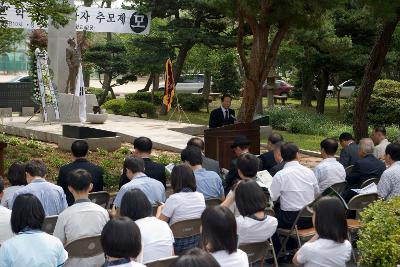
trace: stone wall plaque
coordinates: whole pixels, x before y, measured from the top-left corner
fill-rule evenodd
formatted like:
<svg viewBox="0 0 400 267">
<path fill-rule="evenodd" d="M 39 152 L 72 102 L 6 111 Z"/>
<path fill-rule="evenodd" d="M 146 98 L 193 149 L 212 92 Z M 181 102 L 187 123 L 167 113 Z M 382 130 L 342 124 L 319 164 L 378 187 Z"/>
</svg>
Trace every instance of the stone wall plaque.
<svg viewBox="0 0 400 267">
<path fill-rule="evenodd" d="M 22 107 L 35 107 L 35 111 L 39 107 L 33 103 L 32 97 L 32 93 L 33 83 L 27 82 L 16 82 L 14 83 L 0 83 L 0 108 L 11 108 L 15 112 L 22 112 Z"/>
</svg>

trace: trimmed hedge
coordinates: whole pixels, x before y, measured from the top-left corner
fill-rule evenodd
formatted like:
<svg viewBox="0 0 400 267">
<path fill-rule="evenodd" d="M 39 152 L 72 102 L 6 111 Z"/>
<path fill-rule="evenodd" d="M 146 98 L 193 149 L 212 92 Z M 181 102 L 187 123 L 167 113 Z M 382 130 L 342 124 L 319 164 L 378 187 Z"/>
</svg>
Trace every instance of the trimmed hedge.
<svg viewBox="0 0 400 267">
<path fill-rule="evenodd" d="M 122 109 L 126 102 L 126 100 L 124 99 L 113 99 L 106 101 L 102 106 L 102 108 L 104 108 L 107 110 L 111 110 L 114 114 L 118 115 L 122 115 Z"/>
<path fill-rule="evenodd" d="M 135 101 L 131 100 L 127 101 L 124 99 L 112 99 L 103 104 L 102 107 L 113 112 L 114 114 L 127 116 L 133 113 L 135 113 L 140 117 L 142 117 L 144 113 L 145 114 L 149 117 L 154 117 L 156 114 L 156 107 L 152 104 L 148 102 L 144 101 Z"/>
<path fill-rule="evenodd" d="M 152 102 L 151 99 L 151 93 L 149 92 L 139 92 L 135 93 L 130 93 L 125 95 L 125 99 L 128 101 L 141 101 Z M 154 92 L 154 104 L 157 105 L 161 105 L 163 96 L 165 94 L 162 92 Z"/>
</svg>

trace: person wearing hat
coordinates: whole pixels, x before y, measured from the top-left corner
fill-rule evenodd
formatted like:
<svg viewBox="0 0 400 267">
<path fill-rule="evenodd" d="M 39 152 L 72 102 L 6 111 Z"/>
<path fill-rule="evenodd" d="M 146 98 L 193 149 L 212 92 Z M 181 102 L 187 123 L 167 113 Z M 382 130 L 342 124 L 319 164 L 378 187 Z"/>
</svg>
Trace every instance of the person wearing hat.
<svg viewBox="0 0 400 267">
<path fill-rule="evenodd" d="M 235 111 L 232 109 L 230 109 L 231 105 L 232 97 L 229 95 L 223 95 L 221 98 L 221 107 L 215 109 L 210 113 L 209 124 L 209 128 L 214 128 L 221 127 L 225 125 L 227 125 L 234 124 L 236 120 L 235 115 Z"/>
</svg>

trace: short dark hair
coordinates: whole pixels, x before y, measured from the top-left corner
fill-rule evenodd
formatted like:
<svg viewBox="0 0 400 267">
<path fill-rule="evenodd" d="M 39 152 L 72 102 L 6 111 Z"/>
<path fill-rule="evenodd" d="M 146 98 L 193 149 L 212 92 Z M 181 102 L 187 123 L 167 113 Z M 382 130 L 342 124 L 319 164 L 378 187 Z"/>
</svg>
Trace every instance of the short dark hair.
<svg viewBox="0 0 400 267">
<path fill-rule="evenodd" d="M 339 243 L 343 243 L 347 238 L 347 231 L 346 211 L 344 206 L 342 202 L 338 198 L 334 197 L 323 197 L 319 200 L 318 200 L 314 207 L 315 215 L 315 225 L 316 231 L 320 238 L 332 240 Z"/>
<path fill-rule="evenodd" d="M 89 146 L 86 140 L 77 140 L 73 142 L 71 146 L 71 151 L 74 157 L 78 158 L 80 157 L 84 157 L 88 154 L 89 148 Z"/>
<path fill-rule="evenodd" d="M 13 162 L 15 163 L 11 164 L 8 170 L 7 174 L 7 178 L 12 186 L 25 185 L 27 184 L 26 176 L 25 171 L 25 164 L 21 162 Z"/>
<path fill-rule="evenodd" d="M 29 161 L 25 166 L 25 172 L 26 172 L 32 176 L 34 177 L 37 176 L 44 178 L 47 174 L 47 167 L 43 161 L 38 159 L 36 159 Z"/>
<path fill-rule="evenodd" d="M 268 137 L 268 141 L 272 143 L 271 144 L 275 145 L 276 143 L 281 142 L 284 140 L 283 136 L 281 134 L 277 133 L 273 133 Z"/>
<path fill-rule="evenodd" d="M 139 157 L 134 157 L 130 156 L 126 158 L 124 162 L 124 169 L 128 169 L 132 171 L 134 173 L 140 172 L 144 172 L 145 168 L 143 159 Z"/>
<path fill-rule="evenodd" d="M 186 164 L 179 164 L 174 167 L 171 173 L 171 185 L 174 193 L 179 193 L 184 187 L 189 188 L 193 191 L 196 191 L 196 183 L 195 176 L 192 169 Z"/>
<path fill-rule="evenodd" d="M 336 139 L 331 138 L 327 138 L 322 141 L 321 141 L 320 145 L 321 149 L 323 149 L 324 150 L 326 154 L 331 155 L 335 155 L 338 149 L 338 143 L 336 140 Z"/>
<path fill-rule="evenodd" d="M 26 228 L 35 229 L 41 229 L 45 216 L 45 212 L 43 207 L 40 201 L 37 197 L 32 194 L 22 194 L 17 196 L 13 204 L 11 218 L 11 226 L 13 233 L 17 234 Z"/>
<path fill-rule="evenodd" d="M 205 143 L 204 142 L 201 138 L 197 137 L 195 137 L 191 138 L 187 143 L 187 146 L 195 146 L 201 149 L 201 151 L 204 151 L 205 147 Z"/>
<path fill-rule="evenodd" d="M 204 248 L 207 247 L 207 244 L 211 244 L 212 252 L 218 252 L 216 251 L 226 250 L 230 254 L 236 252 L 238 243 L 237 238 L 237 227 L 235 218 L 232 212 L 227 207 L 221 206 L 208 207 L 201 215 L 202 231 L 201 240 L 202 238 L 202 244 Z"/>
<path fill-rule="evenodd" d="M 257 212 L 265 210 L 267 207 L 267 200 L 266 196 L 261 188 L 256 181 L 252 180 L 244 180 L 239 183 L 235 191 L 235 202 L 240 214 L 243 216 L 250 216 Z"/>
<path fill-rule="evenodd" d="M 296 159 L 296 156 L 299 151 L 299 149 L 297 145 L 295 143 L 291 142 L 285 142 L 287 143 L 283 143 L 281 147 L 281 155 L 284 161 L 287 162 L 292 161 Z"/>
<path fill-rule="evenodd" d="M 71 186 L 74 190 L 79 191 L 85 191 L 89 189 L 90 185 L 92 182 L 92 175 L 87 171 L 83 169 L 75 169 L 77 170 L 70 171 L 67 176 L 67 180 L 68 186 Z"/>
<path fill-rule="evenodd" d="M 195 146 L 187 146 L 186 148 L 181 151 L 181 159 L 184 163 L 184 161 L 188 161 L 191 166 L 200 165 L 203 163 L 202 154 L 201 149 Z"/>
<path fill-rule="evenodd" d="M 274 151 L 279 151 L 280 154 L 282 144 L 284 144 L 283 140 L 282 142 L 278 142 L 275 144 L 274 145 Z"/>
<path fill-rule="evenodd" d="M 347 132 L 343 132 L 345 133 L 340 134 L 339 139 L 340 142 L 345 141 L 347 141 L 354 140 L 353 136 L 349 133 Z"/>
<path fill-rule="evenodd" d="M 187 251 L 176 260 L 170 267 L 205 267 L 203 266 L 212 267 L 220 267 L 220 265 L 219 264 L 211 254 L 199 248 L 194 248 Z"/>
<path fill-rule="evenodd" d="M 259 167 L 259 161 L 255 155 L 249 153 L 245 153 L 245 154 L 240 155 L 237 160 L 237 169 L 240 170 L 245 177 L 255 177 L 258 171 Z"/>
<path fill-rule="evenodd" d="M 383 126 L 377 126 L 374 128 L 374 132 L 379 132 L 383 134 L 384 135 L 386 135 L 386 128 Z"/>
<path fill-rule="evenodd" d="M 140 253 L 142 248 L 141 239 L 141 235 L 140 230 L 136 223 L 129 218 L 125 217 L 119 217 L 109 220 L 105 225 L 102 231 L 101 236 L 101 244 L 104 252 L 106 256 L 117 258 L 136 258 Z"/>
<path fill-rule="evenodd" d="M 136 138 L 133 143 L 135 149 L 136 149 L 141 152 L 146 153 L 151 153 L 152 147 L 153 145 L 151 139 L 150 139 L 146 137 L 138 137 L 140 138 Z"/>
<path fill-rule="evenodd" d="M 128 191 L 123 195 L 121 203 L 120 211 L 120 215 L 128 217 L 134 221 L 147 217 L 150 217 L 152 214 L 152 206 L 146 195 L 144 194 L 142 190 L 138 189 L 133 189 Z"/>
<path fill-rule="evenodd" d="M 229 94 L 223 94 L 221 97 L 221 102 L 223 102 L 226 97 L 229 97 L 232 101 L 232 96 Z"/>
<path fill-rule="evenodd" d="M 391 155 L 390 156 L 393 161 L 400 161 L 400 144 L 398 143 L 390 143 L 392 144 L 388 144 L 385 150 L 385 154 Z"/>
<path fill-rule="evenodd" d="M 4 190 L 4 184 L 3 179 L 0 178 L 0 192 L 1 194 Z"/>
</svg>

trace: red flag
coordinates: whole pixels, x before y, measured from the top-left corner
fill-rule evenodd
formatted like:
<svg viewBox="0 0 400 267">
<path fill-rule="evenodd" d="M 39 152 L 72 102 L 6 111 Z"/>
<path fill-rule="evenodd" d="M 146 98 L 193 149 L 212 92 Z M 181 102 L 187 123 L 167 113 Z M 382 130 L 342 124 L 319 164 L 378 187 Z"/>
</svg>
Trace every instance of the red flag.
<svg viewBox="0 0 400 267">
<path fill-rule="evenodd" d="M 175 93 L 175 85 L 173 76 L 172 63 L 170 59 L 169 58 L 166 62 L 165 84 L 165 90 L 163 100 L 163 104 L 167 107 L 167 111 L 169 111 L 171 108 L 173 100 Z"/>
</svg>

